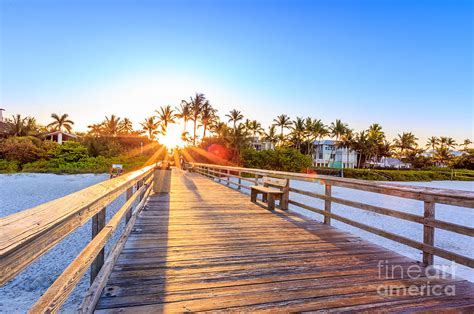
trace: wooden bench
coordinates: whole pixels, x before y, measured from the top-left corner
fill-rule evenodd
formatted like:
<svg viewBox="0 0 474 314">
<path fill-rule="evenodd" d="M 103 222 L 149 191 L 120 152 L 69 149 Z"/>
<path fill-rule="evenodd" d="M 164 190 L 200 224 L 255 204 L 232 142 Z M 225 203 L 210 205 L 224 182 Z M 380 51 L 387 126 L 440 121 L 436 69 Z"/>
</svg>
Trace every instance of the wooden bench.
<svg viewBox="0 0 474 314">
<path fill-rule="evenodd" d="M 282 179 L 267 177 L 262 178 L 263 185 L 261 186 L 257 185 L 251 186 L 251 201 L 256 203 L 258 194 L 262 194 L 262 198 L 263 202 L 267 202 L 267 206 L 269 210 L 275 210 L 275 200 L 279 200 L 279 205 L 281 209 L 286 210 L 288 209 L 289 183 L 289 179 Z"/>
</svg>

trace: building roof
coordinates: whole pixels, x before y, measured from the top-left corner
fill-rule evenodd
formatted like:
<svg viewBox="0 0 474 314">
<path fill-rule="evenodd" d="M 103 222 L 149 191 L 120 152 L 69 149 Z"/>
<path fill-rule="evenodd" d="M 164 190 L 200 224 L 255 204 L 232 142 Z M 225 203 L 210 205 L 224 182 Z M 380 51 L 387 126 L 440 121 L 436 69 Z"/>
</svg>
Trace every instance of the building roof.
<svg viewBox="0 0 474 314">
<path fill-rule="evenodd" d="M 64 135 L 75 138 L 79 137 L 76 135 L 61 131 L 56 131 L 49 133 L 43 135 L 45 136 L 52 136 L 57 135 L 61 133 Z"/>
<path fill-rule="evenodd" d="M 333 140 L 323 140 L 319 141 L 314 141 L 314 145 L 334 145 L 339 141 Z"/>
</svg>

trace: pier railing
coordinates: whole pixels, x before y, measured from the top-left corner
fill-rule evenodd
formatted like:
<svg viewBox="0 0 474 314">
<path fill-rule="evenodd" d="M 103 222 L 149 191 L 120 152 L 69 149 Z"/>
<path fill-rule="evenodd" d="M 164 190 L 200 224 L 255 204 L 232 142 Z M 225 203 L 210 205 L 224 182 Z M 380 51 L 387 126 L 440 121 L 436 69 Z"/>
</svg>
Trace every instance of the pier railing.
<svg viewBox="0 0 474 314">
<path fill-rule="evenodd" d="M 290 194 L 289 204 L 323 215 L 325 224 L 331 224 L 331 218 L 363 230 L 419 250 L 423 252 L 423 264 L 432 266 L 434 255 L 474 268 L 474 259 L 439 247 L 435 246 L 435 229 L 441 229 L 471 237 L 474 237 L 474 228 L 467 226 L 436 219 L 435 204 L 445 204 L 470 208 L 474 208 L 474 192 L 403 185 L 334 177 L 312 174 L 305 174 L 257 169 L 225 166 L 197 163 L 190 163 L 191 170 L 195 172 L 240 190 L 245 189 L 250 189 L 243 181 L 258 185 L 260 177 L 267 176 L 292 180 L 318 183 L 324 185 L 324 194 L 295 188 L 290 186 L 290 192 L 310 197 L 324 201 L 324 208 L 318 208 L 311 204 L 305 204 L 291 199 Z M 423 226 L 423 239 L 418 241 L 390 232 L 383 230 L 372 225 L 368 225 L 331 212 L 332 202 L 355 208 L 420 224 Z M 421 201 L 423 202 L 423 216 L 404 212 L 399 210 L 377 206 L 357 201 L 349 200 L 333 196 L 331 192 L 333 187 L 340 187 Z"/>
<path fill-rule="evenodd" d="M 122 248 L 138 214 L 141 210 L 150 191 L 153 181 L 153 166 L 148 166 L 139 170 L 102 182 L 66 196 L 38 206 L 0 219 L 0 285 L 3 285 L 52 248 L 67 236 L 92 218 L 92 235 L 91 240 L 81 252 L 68 266 L 29 311 L 33 313 L 57 312 L 86 272 L 91 266 L 91 287 L 81 307 L 81 312 L 92 312 L 109 272 Z M 126 223 L 123 233 L 104 261 L 104 247 L 124 217 Z M 106 222 L 106 207 L 123 193 L 126 193 L 126 202 L 114 215 L 110 221 Z"/>
</svg>

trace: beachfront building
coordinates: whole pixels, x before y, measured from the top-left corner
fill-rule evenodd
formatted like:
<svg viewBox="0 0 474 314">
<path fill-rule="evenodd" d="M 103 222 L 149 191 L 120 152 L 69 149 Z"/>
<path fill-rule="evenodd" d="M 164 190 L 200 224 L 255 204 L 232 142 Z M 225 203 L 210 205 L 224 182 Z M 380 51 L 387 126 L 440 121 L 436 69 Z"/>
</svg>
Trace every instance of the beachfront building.
<svg viewBox="0 0 474 314">
<path fill-rule="evenodd" d="M 368 161 L 367 164 L 372 167 L 388 168 L 401 169 L 408 169 L 412 167 L 411 163 L 406 163 L 400 160 L 400 159 L 389 157 L 383 157 L 379 159 L 381 160 L 375 161 Z"/>
<path fill-rule="evenodd" d="M 267 150 L 271 150 L 275 148 L 275 146 L 270 141 L 266 141 L 261 139 L 258 137 L 253 137 L 251 140 L 251 145 L 255 150 L 260 151 Z"/>
<path fill-rule="evenodd" d="M 342 147 L 338 147 L 337 141 L 333 140 L 323 140 L 314 142 L 313 157 L 313 166 L 317 167 L 344 168 L 354 168 L 357 164 L 357 154 L 355 151 Z"/>
<path fill-rule="evenodd" d="M 63 144 L 63 142 L 73 140 L 75 140 L 79 137 L 76 135 L 72 134 L 61 131 L 55 131 L 45 135 L 45 139 L 48 140 L 56 142 L 59 144 Z"/>
<path fill-rule="evenodd" d="M 9 125 L 3 117 L 3 112 L 5 109 L 0 108 L 0 138 L 8 136 L 10 131 L 10 126 Z"/>
</svg>

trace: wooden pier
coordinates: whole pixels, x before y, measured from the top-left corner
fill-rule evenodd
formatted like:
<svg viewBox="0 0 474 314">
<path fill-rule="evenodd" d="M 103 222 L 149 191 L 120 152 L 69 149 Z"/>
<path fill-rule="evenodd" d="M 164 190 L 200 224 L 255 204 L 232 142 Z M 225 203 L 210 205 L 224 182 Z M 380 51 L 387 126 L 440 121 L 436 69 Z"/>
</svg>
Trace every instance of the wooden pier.
<svg viewBox="0 0 474 314">
<path fill-rule="evenodd" d="M 99 270 L 80 309 L 84 313 L 126 312 L 143 313 L 210 311 L 266 311 L 271 312 L 322 311 L 461 311 L 474 312 L 474 284 L 462 279 L 443 276 L 435 278 L 426 276 L 424 263 L 408 258 L 325 224 L 316 222 L 294 213 L 281 210 L 269 211 L 263 205 L 250 203 L 250 196 L 237 190 L 247 188 L 242 182 L 258 180 L 244 175 L 235 169 L 195 166 L 194 173 L 173 169 L 170 194 L 154 194 L 150 191 L 152 168 L 109 181 L 102 188 L 109 201 L 125 190 L 129 201 L 108 224 L 98 229 L 91 243 L 34 306 L 32 312 L 58 311 L 61 305 L 90 265 Z M 8 228 L 24 218 L 34 227 L 62 234 L 54 225 L 40 226 L 32 219 L 32 215 L 55 207 L 55 203 L 44 206 L 15 217 L 8 217 L 0 226 L 7 227 L 8 236 L 0 241 L 3 265 L 10 265 L 2 270 L 2 283 L 16 274 L 42 252 L 32 251 L 33 247 L 47 248 L 41 235 L 29 238 L 16 228 Z M 97 264 L 97 259 L 110 233 L 123 216 L 129 221 L 122 237 L 103 263 Z M 435 197 L 427 192 L 431 202 L 455 202 L 472 207 L 472 193 Z M 100 213 L 101 197 L 94 200 L 95 207 L 81 203 L 80 194 L 74 195 L 71 211 L 76 214 L 83 208 L 89 211 L 89 216 Z M 472 237 L 472 228 L 441 223 L 433 218 L 425 224 L 442 228 L 450 228 Z M 58 220 L 65 224 L 77 219 L 87 220 L 87 211 Z M 352 180 L 327 178 L 326 184 L 354 184 Z M 453 254 L 453 258 L 471 266 L 472 259 Z M 16 260 L 8 264 L 8 259 L 13 254 L 24 257 Z M 425 245 L 429 257 L 439 252 Z M 132 200 L 142 201 L 133 211 Z M 439 295 L 429 289 L 434 286 L 438 287 Z M 327 217 L 337 219 L 330 211 L 329 205 Z M 11 248 L 12 242 L 18 245 L 16 251 Z M 418 270 L 423 270 L 418 276 L 412 276 Z M 443 293 L 454 289 L 454 295 Z M 92 189 L 83 195 L 91 196 Z"/>
</svg>

